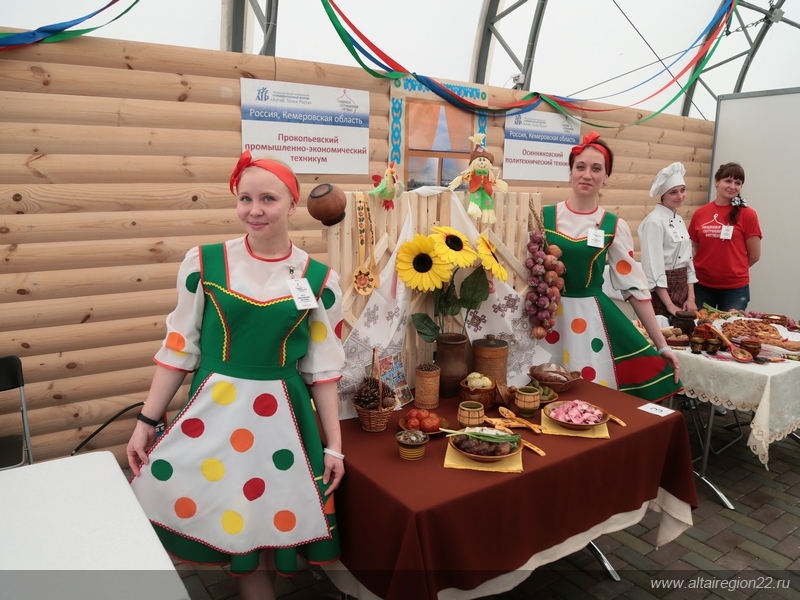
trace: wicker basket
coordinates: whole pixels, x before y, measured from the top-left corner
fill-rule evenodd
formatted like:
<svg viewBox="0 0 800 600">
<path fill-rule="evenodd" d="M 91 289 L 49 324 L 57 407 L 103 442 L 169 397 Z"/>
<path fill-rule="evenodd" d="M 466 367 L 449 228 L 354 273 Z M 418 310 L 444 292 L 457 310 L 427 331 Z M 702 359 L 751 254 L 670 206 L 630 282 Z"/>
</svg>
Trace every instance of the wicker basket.
<svg viewBox="0 0 800 600">
<path fill-rule="evenodd" d="M 393 407 L 374 409 L 372 410 L 361 407 L 354 403 L 354 407 L 358 416 L 362 429 L 369 432 L 380 432 L 385 430 L 397 403 L 396 399 Z M 378 360 L 378 350 L 374 347 L 373 354 L 372 371 L 372 376 L 376 377 L 379 383 L 379 397 L 382 397 L 382 384 L 380 368 L 380 363 Z"/>
<path fill-rule="evenodd" d="M 439 407 L 439 382 L 441 369 L 437 365 L 433 365 L 436 370 L 420 370 L 419 366 L 415 369 L 416 379 L 416 384 L 414 394 L 414 406 L 421 409 L 431 410 Z"/>
<path fill-rule="evenodd" d="M 382 409 L 374 410 L 365 409 L 356 405 L 354 405 L 356 411 L 363 430 L 370 432 L 380 432 L 385 430 L 394 411 L 394 407 Z"/>
</svg>

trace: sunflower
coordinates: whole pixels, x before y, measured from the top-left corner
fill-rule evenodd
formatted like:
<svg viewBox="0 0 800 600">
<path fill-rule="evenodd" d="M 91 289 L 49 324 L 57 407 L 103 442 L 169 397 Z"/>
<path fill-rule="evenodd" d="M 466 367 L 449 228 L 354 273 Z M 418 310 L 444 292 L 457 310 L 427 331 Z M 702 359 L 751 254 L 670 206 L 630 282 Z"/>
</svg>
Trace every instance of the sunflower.
<svg viewBox="0 0 800 600">
<path fill-rule="evenodd" d="M 497 278 L 504 282 L 507 280 L 508 276 L 506 269 L 500 264 L 495 253 L 496 247 L 488 239 L 484 234 L 480 234 L 476 245 L 478 255 L 480 256 L 484 268 L 492 273 Z"/>
<path fill-rule="evenodd" d="M 396 262 L 396 269 L 401 280 L 413 289 L 424 292 L 431 291 L 442 287 L 445 281 L 449 281 L 452 269 L 452 265 L 441 258 L 434 250 L 434 239 L 420 234 L 416 234 L 414 238 L 402 244 L 398 251 Z"/>
<path fill-rule="evenodd" d="M 471 267 L 477 258 L 477 254 L 470 244 L 468 240 L 462 233 L 448 226 L 433 227 L 434 234 L 429 234 L 435 243 L 435 251 L 442 259 L 459 267 Z"/>
</svg>

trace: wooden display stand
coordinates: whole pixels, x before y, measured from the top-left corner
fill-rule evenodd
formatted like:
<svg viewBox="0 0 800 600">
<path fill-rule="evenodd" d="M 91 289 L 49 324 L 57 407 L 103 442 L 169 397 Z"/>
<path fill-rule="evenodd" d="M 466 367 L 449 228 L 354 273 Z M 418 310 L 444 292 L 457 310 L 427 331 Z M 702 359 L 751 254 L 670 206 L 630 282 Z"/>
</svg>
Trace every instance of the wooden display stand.
<svg viewBox="0 0 800 600">
<path fill-rule="evenodd" d="M 408 210 L 410 209 L 415 232 L 426 236 L 434 226 L 450 225 L 450 209 L 454 196 L 448 192 L 439 195 L 424 197 L 413 192 L 406 192 L 395 202 L 396 208 L 390 211 L 381 210 L 377 201 L 372 199 L 372 218 L 375 235 L 375 253 L 379 269 L 383 269 L 395 248 Z M 487 234 L 498 247 L 498 253 L 509 274 L 509 283 L 521 293 L 527 285 L 525 268 L 517 257 L 526 257 L 528 236 L 529 205 L 535 193 L 495 194 L 497 223 L 492 225 L 476 224 L 479 231 Z M 346 339 L 367 303 L 369 297 L 357 294 L 352 284 L 352 275 L 358 267 L 358 241 L 355 231 L 355 198 L 353 193 L 348 193 L 347 214 L 342 222 L 328 230 L 328 264 L 339 273 L 343 294 L 343 304 L 345 325 L 342 338 Z M 416 377 L 413 366 L 433 360 L 434 345 L 421 340 L 409 322 L 403 359 L 409 386 L 414 388 Z M 414 292 L 411 303 L 411 312 L 433 312 L 431 295 Z M 381 281 L 381 285 L 393 285 L 393 280 Z M 457 192 L 456 197 L 463 202 L 463 194 Z"/>
</svg>

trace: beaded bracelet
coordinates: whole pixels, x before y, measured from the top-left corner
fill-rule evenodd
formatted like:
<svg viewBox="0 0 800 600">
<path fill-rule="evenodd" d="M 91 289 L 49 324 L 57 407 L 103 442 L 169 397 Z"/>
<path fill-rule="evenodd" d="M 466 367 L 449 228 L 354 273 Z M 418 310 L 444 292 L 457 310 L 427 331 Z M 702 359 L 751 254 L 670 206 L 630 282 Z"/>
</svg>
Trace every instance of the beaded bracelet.
<svg viewBox="0 0 800 600">
<path fill-rule="evenodd" d="M 344 454 L 340 453 L 328 448 L 324 448 L 323 451 L 324 453 L 332 456 L 338 459 L 343 460 L 344 460 L 345 456 Z"/>
<path fill-rule="evenodd" d="M 671 350 L 671 348 L 669 346 L 665 346 L 658 350 L 658 354 L 660 355 L 664 353 L 666 351 Z"/>
</svg>

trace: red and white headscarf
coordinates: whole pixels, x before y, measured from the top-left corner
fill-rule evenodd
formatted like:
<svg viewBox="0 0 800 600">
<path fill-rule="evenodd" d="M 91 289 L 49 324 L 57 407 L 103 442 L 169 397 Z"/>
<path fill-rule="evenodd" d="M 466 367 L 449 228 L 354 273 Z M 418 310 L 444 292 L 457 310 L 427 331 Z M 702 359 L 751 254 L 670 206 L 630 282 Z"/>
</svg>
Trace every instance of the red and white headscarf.
<svg viewBox="0 0 800 600">
<path fill-rule="evenodd" d="M 299 197 L 299 193 L 296 177 L 289 167 L 278 162 L 266 159 L 259 159 L 253 160 L 249 150 L 245 150 L 242 154 L 237 164 L 233 170 L 230 180 L 230 191 L 235 195 L 239 180 L 244 170 L 250 167 L 258 167 L 268 171 L 275 175 L 286 185 L 292 196 L 293 201 L 297 204 Z"/>
</svg>

